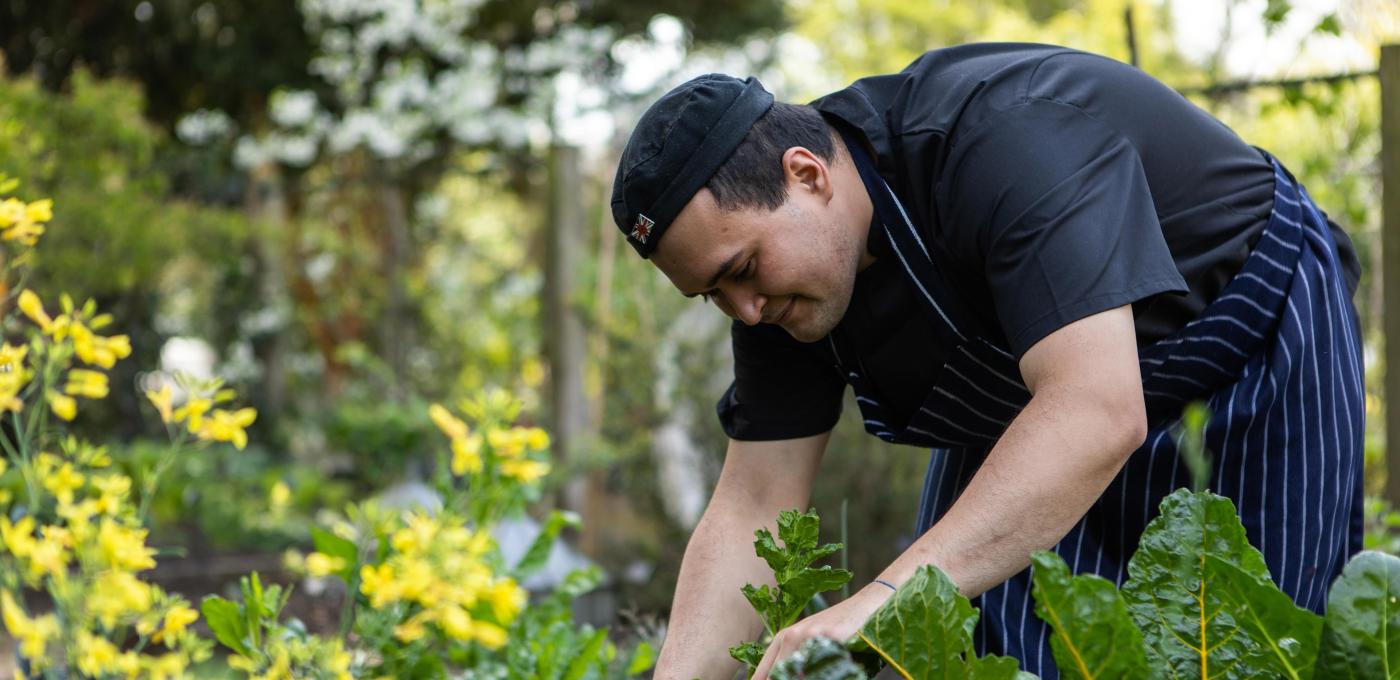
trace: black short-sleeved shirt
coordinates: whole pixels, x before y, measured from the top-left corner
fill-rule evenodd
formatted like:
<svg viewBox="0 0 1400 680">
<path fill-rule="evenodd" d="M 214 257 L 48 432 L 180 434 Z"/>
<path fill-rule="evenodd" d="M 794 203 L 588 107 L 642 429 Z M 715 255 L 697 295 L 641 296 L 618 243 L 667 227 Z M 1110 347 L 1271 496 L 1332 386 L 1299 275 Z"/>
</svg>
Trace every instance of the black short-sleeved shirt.
<svg viewBox="0 0 1400 680">
<path fill-rule="evenodd" d="M 1170 335 L 1202 311 L 1241 267 L 1272 210 L 1273 172 L 1269 161 L 1220 122 L 1136 68 L 1096 55 L 1046 45 L 976 44 L 928 52 L 899 74 L 870 77 L 812 103 L 830 123 L 861 141 L 934 251 L 935 265 L 947 272 L 979 333 L 1020 356 L 1040 339 L 1075 320 L 1131 303 L 1140 347 Z M 801 344 L 777 326 L 734 323 L 732 332 L 736 379 L 717 406 L 723 428 L 735 440 L 768 440 L 806 436 L 829 430 L 838 418 L 844 386 L 826 342 Z M 939 346 L 926 308 L 906 280 L 878 223 L 872 224 L 868 246 L 877 261 L 858 274 L 851 303 L 837 331 L 847 335 L 882 402 L 905 418 L 924 400 L 949 348 Z M 1360 267 L 1349 238 L 1333 223 L 1348 286 L 1355 292 Z"/>
</svg>

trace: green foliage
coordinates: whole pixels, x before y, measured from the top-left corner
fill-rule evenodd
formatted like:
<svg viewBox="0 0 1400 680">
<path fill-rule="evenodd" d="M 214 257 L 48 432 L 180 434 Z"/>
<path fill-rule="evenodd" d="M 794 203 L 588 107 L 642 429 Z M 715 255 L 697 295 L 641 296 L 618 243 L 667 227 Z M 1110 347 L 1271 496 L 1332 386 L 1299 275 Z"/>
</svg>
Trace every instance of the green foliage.
<svg viewBox="0 0 1400 680">
<path fill-rule="evenodd" d="M 209 627 L 219 641 L 238 654 L 230 663 L 244 671 L 269 670 L 272 674 L 283 673 L 290 677 L 324 680 L 347 677 L 350 660 L 338 639 L 322 639 L 310 634 L 296 621 L 281 624 L 279 617 L 291 594 L 290 588 L 274 585 L 264 587 L 258 574 L 255 572 L 240 579 L 241 602 L 234 602 L 215 596 L 207 596 L 201 604 L 201 610 Z"/>
<path fill-rule="evenodd" d="M 524 580 L 544 566 L 548 559 L 550 551 L 564 528 L 578 528 L 581 524 L 581 520 L 576 513 L 555 510 L 550 513 L 540 532 L 517 564 L 513 567 L 513 575 L 518 580 Z"/>
<path fill-rule="evenodd" d="M 1204 437 L 1205 428 L 1210 418 L 1210 408 L 1203 402 L 1193 402 L 1184 409 L 1181 420 L 1172 430 L 1183 460 L 1192 474 L 1192 490 L 1199 491 L 1204 490 L 1209 482 L 1211 474 L 1212 456 L 1205 446 Z"/>
<path fill-rule="evenodd" d="M 1144 531 L 1138 552 L 1130 560 L 1123 594 L 1136 622 L 1143 631 L 1151 664 L 1176 674 L 1225 674 L 1235 666 L 1264 670 L 1282 677 L 1304 678 L 1316 651 L 1320 620 L 1316 615 L 1296 607 L 1271 581 L 1262 554 L 1249 543 L 1230 500 L 1210 493 L 1191 493 L 1183 489 L 1168 496 L 1161 504 L 1161 513 Z"/>
<path fill-rule="evenodd" d="M 1180 489 L 1162 501 L 1159 516 L 1148 526 L 1129 565 L 1130 578 L 1119 593 L 1110 582 L 1093 575 L 1073 576 L 1059 555 L 1044 551 L 1032 555 L 1036 612 L 1052 629 L 1051 647 L 1062 678 L 1193 678 L 1400 678 L 1400 557 L 1365 551 L 1353 559 L 1331 589 L 1327 620 L 1299 607 L 1271 581 L 1261 553 L 1249 544 L 1232 502 L 1215 494 Z M 834 641 L 808 641 L 797 654 L 776 664 L 773 678 L 863 678 L 874 669 L 857 667 L 872 653 L 902 678 L 1029 678 L 1011 658 L 974 656 L 972 637 L 979 613 L 939 569 L 924 565 L 871 617 L 844 648 Z"/>
<path fill-rule="evenodd" d="M 857 651 L 871 650 L 904 678 L 1017 678 L 1022 676 L 1014 659 L 992 656 L 976 658 L 973 648 L 972 634 L 978 619 L 978 612 L 940 569 L 924 565 L 883 605 L 870 618 L 858 632 Z"/>
<path fill-rule="evenodd" d="M 777 584 L 775 591 L 766 585 L 759 588 L 745 586 L 744 594 L 763 619 L 769 633 L 774 633 L 792 624 L 815 595 L 839 588 L 850 580 L 852 573 L 826 565 L 819 568 L 811 568 L 812 563 L 840 550 L 840 544 L 832 543 L 819 546 L 819 519 L 815 512 L 803 513 L 794 510 L 781 512 L 778 518 L 778 538 L 784 544 L 780 547 L 766 528 L 755 531 L 755 551 L 774 572 Z"/>
<path fill-rule="evenodd" d="M 751 675 L 761 659 L 771 637 L 796 621 L 813 597 L 823 592 L 839 589 L 852 578 L 851 572 L 826 565 L 814 569 L 811 564 L 840 550 L 840 543 L 819 545 L 820 520 L 815 512 L 802 513 L 796 510 L 780 512 L 777 522 L 780 547 L 771 532 L 764 527 L 755 531 L 755 551 L 774 572 L 777 587 L 745 585 L 741 591 L 764 622 L 767 635 L 761 643 L 747 643 L 731 648 L 729 655 L 749 666 Z"/>
<path fill-rule="evenodd" d="M 80 71 L 73 76 L 68 93 L 56 94 L 43 90 L 31 79 L 0 77 L 0 165 L 32 191 L 48 195 L 63 208 L 52 223 L 34 269 L 35 289 L 43 298 L 57 293 L 57 284 L 78 299 L 152 290 L 170 263 L 182 258 L 225 263 L 237 255 L 248 228 L 243 219 L 232 213 L 170 200 L 167 179 L 156 161 L 165 137 L 143 119 L 143 99 L 139 88 L 122 81 L 98 80 Z"/>
<path fill-rule="evenodd" d="M 1118 678 L 1137 678 L 1146 676 L 1147 660 L 1142 633 L 1135 624 L 1121 595 L 1112 582 L 1092 574 L 1073 576 L 1062 558 L 1053 552 L 1041 551 L 1033 555 L 1033 584 L 1037 615 L 1053 627 L 1054 635 L 1050 640 L 1054 657 L 1062 679 Z"/>
<path fill-rule="evenodd" d="M 1351 560 L 1330 590 L 1327 616 L 1323 628 L 1315 678 L 1400 678 L 1400 603 L 1400 560 L 1394 556 L 1376 552 L 1364 552 Z"/>
<path fill-rule="evenodd" d="M 505 649 L 505 657 L 483 667 L 481 677 L 492 677 L 493 668 L 501 677 L 520 678 L 625 678 L 645 673 L 655 663 L 655 652 L 649 644 L 641 643 L 626 655 L 622 655 L 614 644 L 608 640 L 606 630 L 573 622 L 572 601 L 601 584 L 602 574 L 593 568 L 571 572 L 554 592 L 530 606 L 510 629 L 509 637 L 512 642 Z"/>
</svg>

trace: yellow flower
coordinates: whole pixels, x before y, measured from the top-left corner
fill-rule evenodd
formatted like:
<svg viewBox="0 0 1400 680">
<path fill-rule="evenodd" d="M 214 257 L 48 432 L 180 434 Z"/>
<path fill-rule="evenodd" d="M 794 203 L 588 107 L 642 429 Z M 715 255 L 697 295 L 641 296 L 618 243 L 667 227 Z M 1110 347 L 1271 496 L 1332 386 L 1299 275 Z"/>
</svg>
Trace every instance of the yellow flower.
<svg viewBox="0 0 1400 680">
<path fill-rule="evenodd" d="M 530 428 L 526 431 L 525 438 L 526 444 L 531 450 L 540 451 L 548 448 L 550 441 L 548 433 L 544 430 L 540 428 Z"/>
<path fill-rule="evenodd" d="M 521 460 L 505 460 L 501 462 L 501 468 L 502 474 L 528 484 L 536 481 L 547 474 L 550 469 L 550 465 L 543 462 L 523 459 Z"/>
<path fill-rule="evenodd" d="M 99 366 L 105 369 L 111 369 L 118 359 L 124 358 L 130 355 L 131 349 L 128 336 L 120 335 L 108 338 L 96 335 L 78 321 L 72 321 L 67 334 L 74 340 L 75 353 L 86 364 Z"/>
<path fill-rule="evenodd" d="M 54 415 L 66 421 L 72 421 L 76 415 L 76 401 L 73 397 L 61 394 L 50 389 L 45 396 L 49 406 Z"/>
<path fill-rule="evenodd" d="M 163 422 L 168 424 L 172 421 L 173 389 L 169 384 L 165 384 L 158 390 L 148 390 L 144 393 L 147 398 L 157 410 Z"/>
<path fill-rule="evenodd" d="M 32 516 L 27 515 L 12 525 L 8 517 L 0 516 L 0 539 L 11 554 L 19 558 L 27 558 L 38 544 L 33 535 L 35 527 L 35 521 Z"/>
<path fill-rule="evenodd" d="M 99 497 L 95 504 L 97 512 L 107 515 L 114 515 L 118 513 L 124 500 L 131 489 L 131 479 L 122 474 L 111 474 L 113 475 L 96 476 L 91 478 L 92 484 L 99 492 Z"/>
<path fill-rule="evenodd" d="M 26 208 L 25 203 L 15 198 L 8 198 L 0 202 L 0 228 L 7 227 L 26 218 Z"/>
<path fill-rule="evenodd" d="M 110 518 L 104 518 L 99 529 L 98 542 L 100 556 L 106 564 L 116 569 L 135 571 L 145 570 L 156 566 L 153 558 L 154 550 L 145 545 L 147 531 L 143 529 L 130 529 L 122 526 Z"/>
<path fill-rule="evenodd" d="M 361 592 L 370 598 L 371 607 L 378 609 L 401 599 L 401 587 L 395 577 L 394 569 L 387 563 L 376 566 L 372 565 L 362 565 L 361 570 Z"/>
<path fill-rule="evenodd" d="M 91 525 L 90 520 L 101 511 L 102 505 L 98 500 L 89 498 L 79 503 L 60 506 L 57 511 L 58 515 L 66 521 L 68 529 L 74 537 L 80 541 L 85 541 L 90 534 Z"/>
<path fill-rule="evenodd" d="M 517 427 L 510 430 L 491 429 L 487 434 L 487 441 L 491 446 L 496 455 L 506 458 L 516 458 L 523 454 L 525 446 L 525 439 L 520 435 L 521 431 Z"/>
<path fill-rule="evenodd" d="M 170 640 L 176 637 L 185 630 L 187 626 L 197 620 L 199 616 L 197 612 L 185 606 L 176 606 L 166 613 L 162 627 L 154 633 L 151 639 L 153 643 L 160 643 L 166 640 Z"/>
<path fill-rule="evenodd" d="M 313 552 L 305 557 L 305 566 L 308 574 L 314 577 L 322 577 L 334 574 L 342 570 L 347 566 L 343 557 L 331 556 L 318 552 Z"/>
<path fill-rule="evenodd" d="M 82 396 L 89 399 L 104 399 L 109 392 L 107 375 L 100 372 L 83 369 L 72 369 L 68 374 L 68 381 L 64 388 L 65 394 Z"/>
<path fill-rule="evenodd" d="M 23 403 L 16 397 L 30 379 L 32 373 L 27 370 L 23 363 L 28 351 L 28 345 L 13 346 L 4 342 L 0 347 L 0 410 L 21 411 Z"/>
<path fill-rule="evenodd" d="M 64 462 L 61 467 L 49 474 L 43 474 L 43 486 L 55 496 L 61 505 L 68 505 L 72 503 L 74 491 L 82 487 L 86 478 L 76 471 L 71 463 Z"/>
<path fill-rule="evenodd" d="M 23 369 L 23 361 L 27 354 L 29 348 L 28 345 L 11 346 L 8 342 L 0 344 L 0 368 L 11 371 L 18 371 Z"/>
<path fill-rule="evenodd" d="M 454 475 L 459 476 L 469 473 L 480 473 L 483 466 L 480 454 L 482 443 L 480 435 L 473 434 L 469 436 L 453 438 L 451 442 L 451 448 L 453 455 L 451 461 L 451 470 Z"/>
<path fill-rule="evenodd" d="M 468 436 L 468 427 L 464 422 L 454 416 L 444 407 L 434 402 L 429 408 L 428 412 L 431 419 L 440 430 L 450 438 L 455 439 Z"/>
<path fill-rule="evenodd" d="M 189 398 L 184 405 L 174 411 L 173 418 L 177 421 L 184 421 L 191 432 L 195 432 L 203 427 L 204 415 L 212 406 L 212 402 L 207 398 Z"/>
<path fill-rule="evenodd" d="M 269 494 L 269 503 L 271 508 L 274 512 L 279 514 L 285 511 L 291 500 L 291 490 L 285 482 L 279 480 L 273 486 Z"/>
<path fill-rule="evenodd" d="M 233 443 L 237 449 L 241 450 L 246 446 L 247 436 L 244 429 L 253 423 L 256 418 L 256 410 L 251 408 L 244 408 L 234 412 L 218 409 L 212 412 L 209 419 L 204 422 L 202 427 L 194 432 L 200 439 L 215 441 L 227 441 Z"/>
<path fill-rule="evenodd" d="M 37 295 L 28 289 L 23 289 L 20 294 L 18 300 L 18 305 L 21 311 L 39 326 L 43 331 L 48 332 L 53 325 L 53 321 L 44 310 L 41 302 Z"/>
<path fill-rule="evenodd" d="M 469 614 L 459 606 L 448 605 L 440 609 L 437 614 L 439 626 L 447 635 L 455 639 L 463 641 L 470 640 L 473 635 L 473 622 Z"/>
<path fill-rule="evenodd" d="M 420 639 L 426 634 L 426 629 L 424 625 L 424 614 L 420 613 L 394 628 L 394 636 L 401 641 L 407 643 L 411 643 Z"/>
<path fill-rule="evenodd" d="M 106 639 L 95 636 L 83 630 L 79 635 L 76 647 L 78 668 L 84 674 L 94 677 L 100 677 L 113 670 L 118 660 L 120 653 L 116 646 Z"/>
<path fill-rule="evenodd" d="M 52 220 L 52 199 L 42 199 L 28 204 L 25 211 L 25 218 L 31 221 L 38 222 L 44 222 Z"/>
<path fill-rule="evenodd" d="M 44 199 L 26 205 L 16 199 L 11 198 L 0 204 L 0 228 L 5 228 L 0 234 L 0 240 L 17 240 L 29 246 L 35 245 L 38 237 L 46 230 L 41 223 L 52 219 L 52 200 Z"/>
<path fill-rule="evenodd" d="M 69 551 L 66 544 L 70 541 L 68 534 L 62 531 L 49 531 L 54 527 L 45 527 L 43 538 L 38 541 L 29 557 L 28 571 L 30 579 L 37 579 L 45 576 L 62 577 L 66 574 L 67 565 L 69 558 Z"/>
<path fill-rule="evenodd" d="M 19 642 L 20 653 L 30 661 L 41 662 L 47 658 L 45 652 L 48 642 L 56 637 L 59 631 L 56 618 L 52 615 L 46 615 L 30 619 L 22 610 L 8 590 L 2 590 L 0 594 L 0 616 L 3 620 L 5 627 Z"/>
<path fill-rule="evenodd" d="M 170 653 L 156 658 L 150 661 L 146 669 L 147 673 L 145 677 L 149 680 L 175 680 L 189 676 L 186 670 L 186 661 L 180 654 Z"/>
<path fill-rule="evenodd" d="M 501 648 L 507 641 L 507 632 L 499 626 L 485 621 L 477 621 L 473 623 L 473 637 L 484 646 L 490 649 L 495 650 Z"/>
<path fill-rule="evenodd" d="M 151 608 L 154 598 L 153 588 L 127 571 L 108 571 L 102 573 L 96 580 L 85 603 L 90 614 L 94 616 L 107 628 L 112 628 L 118 621 L 145 613 Z"/>
<path fill-rule="evenodd" d="M 505 578 L 496 581 L 485 595 L 497 620 L 507 622 L 513 619 L 523 608 L 527 599 L 527 595 L 524 589 L 517 584 L 514 579 Z"/>
<path fill-rule="evenodd" d="M 3 475 L 6 471 L 8 467 L 8 462 L 4 457 L 0 457 L 0 475 Z"/>
</svg>

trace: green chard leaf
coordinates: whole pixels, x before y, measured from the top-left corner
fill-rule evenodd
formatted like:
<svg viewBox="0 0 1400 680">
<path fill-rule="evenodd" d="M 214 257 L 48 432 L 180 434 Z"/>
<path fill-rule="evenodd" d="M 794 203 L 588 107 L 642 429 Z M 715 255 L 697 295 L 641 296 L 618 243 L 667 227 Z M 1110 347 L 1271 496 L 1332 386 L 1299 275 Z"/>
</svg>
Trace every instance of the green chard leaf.
<svg viewBox="0 0 1400 680">
<path fill-rule="evenodd" d="M 793 510 L 781 512 L 778 517 L 778 540 L 764 527 L 755 531 L 754 552 L 765 561 L 774 572 L 776 587 L 745 585 L 741 591 L 764 622 L 767 638 L 795 622 L 815 596 L 823 592 L 840 588 L 852 578 L 851 572 L 826 566 L 811 568 L 814 562 L 840 550 L 840 544 L 819 545 L 819 516 L 813 511 L 805 513 Z M 751 675 L 767 645 L 747 643 L 730 649 L 731 656 L 747 663 Z M 751 645 L 757 648 L 757 655 L 751 663 L 745 659 L 752 654 Z"/>
<path fill-rule="evenodd" d="M 1068 567 L 1058 554 L 1041 550 L 1032 556 L 1034 568 L 1032 574 L 1036 612 L 1053 630 L 1051 648 L 1062 679 L 1130 678 L 1147 678 L 1147 660 L 1142 633 L 1135 624 L 1122 597 L 1112 582 L 1095 575 L 1072 576 Z"/>
<path fill-rule="evenodd" d="M 848 650 L 835 640 L 820 637 L 807 640 L 796 652 L 774 665 L 771 675 L 772 680 L 867 680 L 868 676 L 860 665 L 853 660 Z"/>
<path fill-rule="evenodd" d="M 902 677 L 913 680 L 929 680 L 937 678 L 1017 678 L 1019 673 L 1015 660 L 992 657 L 974 659 L 972 635 L 979 614 L 943 572 L 932 566 L 923 566 L 883 605 L 871 617 L 857 633 L 860 644 L 873 650 Z"/>
<path fill-rule="evenodd" d="M 1133 619 L 1142 630 L 1152 671 L 1175 677 L 1309 677 L 1309 659 L 1316 656 L 1318 633 L 1317 616 L 1296 607 L 1272 582 L 1262 555 L 1249 543 L 1231 500 L 1208 492 L 1194 493 L 1182 488 L 1162 501 L 1160 512 L 1143 533 L 1138 551 L 1129 561 L 1129 578 L 1122 591 Z"/>
<path fill-rule="evenodd" d="M 1266 648 L 1266 656 L 1271 656 L 1270 662 L 1260 667 L 1273 675 L 1298 680 L 1307 680 L 1313 677 L 1323 620 L 1318 615 L 1296 606 L 1290 597 L 1275 586 L 1266 571 L 1262 579 L 1214 556 L 1209 556 L 1208 560 L 1215 563 L 1213 569 L 1220 586 L 1234 605 L 1234 616 L 1238 624 Z"/>
<path fill-rule="evenodd" d="M 759 642 L 746 642 L 728 649 L 731 657 L 740 662 L 745 664 L 749 669 L 748 674 L 751 678 L 753 672 L 758 666 L 766 652 L 766 644 Z"/>
<path fill-rule="evenodd" d="M 1359 679 L 1400 678 L 1400 558 L 1378 552 L 1366 551 L 1353 558 L 1331 588 L 1316 668 L 1316 678 Z"/>
</svg>

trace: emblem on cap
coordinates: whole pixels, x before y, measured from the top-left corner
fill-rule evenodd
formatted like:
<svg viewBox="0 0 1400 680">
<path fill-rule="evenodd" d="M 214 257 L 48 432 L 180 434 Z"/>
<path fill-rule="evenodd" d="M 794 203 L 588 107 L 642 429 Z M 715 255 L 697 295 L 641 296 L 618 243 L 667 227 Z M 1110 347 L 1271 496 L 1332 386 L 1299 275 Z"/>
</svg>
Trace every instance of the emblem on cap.
<svg viewBox="0 0 1400 680">
<path fill-rule="evenodd" d="M 655 224 L 653 220 L 639 213 L 638 218 L 631 231 L 631 237 L 641 243 L 646 244 L 653 228 Z"/>
</svg>

